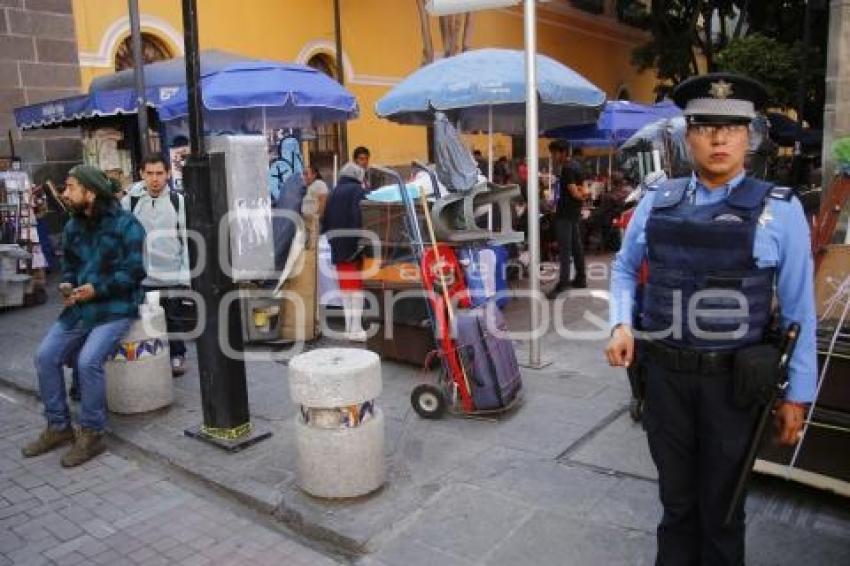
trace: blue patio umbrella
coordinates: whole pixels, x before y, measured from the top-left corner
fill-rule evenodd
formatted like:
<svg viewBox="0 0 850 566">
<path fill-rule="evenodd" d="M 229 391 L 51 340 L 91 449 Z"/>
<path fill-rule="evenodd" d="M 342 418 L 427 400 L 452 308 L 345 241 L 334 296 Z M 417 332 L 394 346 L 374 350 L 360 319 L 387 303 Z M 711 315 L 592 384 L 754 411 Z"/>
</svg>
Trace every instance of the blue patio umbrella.
<svg viewBox="0 0 850 566">
<path fill-rule="evenodd" d="M 436 61 L 412 73 L 377 102 L 375 108 L 377 115 L 402 124 L 431 125 L 435 110 L 442 111 L 464 131 L 489 131 L 522 135 L 525 131 L 525 105 L 526 97 L 524 51 L 488 48 L 471 51 Z M 582 76 L 566 66 L 546 56 L 537 55 L 539 109 L 539 122 L 541 130 L 595 122 L 606 98 L 605 93 Z"/>
<path fill-rule="evenodd" d="M 176 57 L 170 59 L 148 63 L 143 66 L 144 80 L 146 88 L 186 85 L 186 65 L 184 57 Z M 125 70 L 93 78 L 89 88 L 89 93 L 135 88 L 135 78 L 134 69 L 130 68 Z M 246 56 L 234 53 L 213 49 L 208 49 L 200 51 L 200 71 L 202 75 L 221 70 L 231 65 L 248 59 Z"/>
<path fill-rule="evenodd" d="M 565 140 L 576 146 L 605 147 L 617 147 L 633 135 L 644 126 L 664 118 L 672 118 L 681 115 L 681 110 L 669 101 L 663 101 L 654 105 L 647 105 L 626 101 L 617 100 L 607 102 L 596 124 L 581 126 L 560 128 L 548 131 L 547 136 Z"/>
<path fill-rule="evenodd" d="M 302 65 L 277 62 L 246 60 L 203 75 L 201 79 L 202 100 L 205 111 L 205 127 L 212 131 L 259 132 L 269 128 L 306 128 L 325 123 L 342 121 L 357 117 L 359 111 L 356 98 L 332 78 L 312 68 Z M 166 122 L 188 117 L 188 100 L 186 86 L 181 86 L 170 99 L 162 102 L 158 107 L 161 119 Z"/>
</svg>

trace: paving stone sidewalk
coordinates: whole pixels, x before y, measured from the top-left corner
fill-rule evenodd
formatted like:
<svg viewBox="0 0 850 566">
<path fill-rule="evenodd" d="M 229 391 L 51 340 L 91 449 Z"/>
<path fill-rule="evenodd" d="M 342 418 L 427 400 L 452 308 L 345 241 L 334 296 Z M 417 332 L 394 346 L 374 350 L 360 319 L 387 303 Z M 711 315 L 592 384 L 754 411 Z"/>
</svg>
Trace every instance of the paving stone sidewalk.
<svg viewBox="0 0 850 566">
<path fill-rule="evenodd" d="M 417 417 L 408 403 L 411 389 L 423 377 L 418 369 L 386 361 L 382 363 L 384 390 L 378 401 L 385 414 L 388 482 L 378 493 L 351 501 L 322 501 L 305 495 L 296 485 L 296 452 L 293 420 L 298 410 L 289 400 L 286 364 L 272 361 L 247 363 L 249 397 L 254 424 L 272 431 L 274 437 L 237 454 L 228 454 L 184 436 L 183 431 L 201 422 L 197 361 L 190 349 L 190 371 L 175 382 L 175 403 L 167 409 L 142 416 L 109 415 L 112 436 L 170 467 L 217 487 L 251 509 L 275 519 L 307 537 L 332 545 L 363 566 L 474 565 L 548 566 L 645 565 L 654 564 L 655 528 L 660 512 L 655 475 L 642 429 L 625 414 L 630 391 L 623 373 L 608 367 L 601 352 L 605 340 L 566 340 L 551 332 L 542 339 L 543 355 L 554 363 L 541 370 L 524 370 L 525 402 L 516 412 L 497 420 L 450 418 L 428 422 Z M 850 565 L 850 507 L 845 499 L 779 480 L 758 478 L 748 503 L 748 566 Z M 0 380 L 30 393 L 36 386 L 31 354 L 59 309 L 55 304 L 0 313 Z M 573 330 L 590 329 L 593 316 L 604 320 L 608 305 L 598 298 L 586 297 L 563 303 L 561 320 Z M 517 300 L 507 306 L 506 317 L 512 330 L 522 329 L 528 318 L 525 306 Z M 605 278 L 591 277 L 591 288 L 605 289 Z M 323 338 L 309 347 L 338 345 Z M 520 359 L 528 357 L 521 343 L 517 343 Z"/>
<path fill-rule="evenodd" d="M 201 491 L 200 495 L 178 484 L 156 468 L 110 452 L 76 469 L 66 470 L 60 467 L 59 456 L 64 448 L 34 459 L 22 459 L 19 447 L 43 426 L 43 419 L 36 411 L 35 403 L 0 387 L 0 565 L 99 565 L 112 566 L 135 565 L 244 565 L 331 566 L 339 562 L 315 551 L 290 537 L 234 511 L 224 502 Z"/>
</svg>

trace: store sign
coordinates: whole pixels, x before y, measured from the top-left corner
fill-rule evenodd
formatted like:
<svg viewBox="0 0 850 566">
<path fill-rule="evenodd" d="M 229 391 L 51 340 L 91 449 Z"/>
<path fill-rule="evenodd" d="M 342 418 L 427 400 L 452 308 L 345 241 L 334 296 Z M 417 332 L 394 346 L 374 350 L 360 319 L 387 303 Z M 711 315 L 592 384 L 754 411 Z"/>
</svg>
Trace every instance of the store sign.
<svg viewBox="0 0 850 566">
<path fill-rule="evenodd" d="M 60 103 L 56 103 L 52 104 L 48 104 L 44 105 L 41 109 L 42 115 L 45 117 L 50 117 L 58 115 L 62 115 L 64 112 L 64 105 Z"/>
<path fill-rule="evenodd" d="M 164 102 L 170 99 L 178 93 L 181 87 L 170 86 L 168 87 L 160 87 L 159 92 L 159 96 L 160 102 Z"/>
</svg>

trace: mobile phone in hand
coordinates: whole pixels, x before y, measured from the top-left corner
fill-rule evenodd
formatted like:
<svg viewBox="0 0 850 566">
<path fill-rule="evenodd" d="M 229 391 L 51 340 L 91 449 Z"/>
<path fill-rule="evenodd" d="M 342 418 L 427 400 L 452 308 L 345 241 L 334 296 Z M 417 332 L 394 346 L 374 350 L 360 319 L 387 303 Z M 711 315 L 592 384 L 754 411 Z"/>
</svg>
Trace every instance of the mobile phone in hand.
<svg viewBox="0 0 850 566">
<path fill-rule="evenodd" d="M 73 285 L 67 282 L 62 282 L 64 283 L 60 283 L 59 288 L 60 293 L 65 297 L 70 297 L 73 293 Z"/>
</svg>

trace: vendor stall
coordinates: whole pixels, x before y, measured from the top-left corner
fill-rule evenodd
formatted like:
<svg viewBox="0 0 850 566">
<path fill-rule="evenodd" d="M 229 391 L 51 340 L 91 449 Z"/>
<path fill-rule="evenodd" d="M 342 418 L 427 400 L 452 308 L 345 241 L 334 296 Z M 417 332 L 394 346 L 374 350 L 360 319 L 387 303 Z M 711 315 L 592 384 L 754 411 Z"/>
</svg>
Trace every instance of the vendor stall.
<svg viewBox="0 0 850 566">
<path fill-rule="evenodd" d="M 245 339 L 254 342 L 311 340 L 318 335 L 317 312 L 318 219 L 314 213 L 302 215 L 302 204 L 306 189 L 303 177 L 305 162 L 301 152 L 300 131 L 322 124 L 352 119 L 360 113 L 356 99 L 337 82 L 315 69 L 301 65 L 268 61 L 243 60 L 233 61 L 219 69 L 202 74 L 201 85 L 204 122 L 210 150 L 224 152 L 228 170 L 227 193 L 233 278 L 247 291 L 242 298 Z M 187 135 L 188 92 L 183 85 L 157 107 L 168 145 Z"/>
<path fill-rule="evenodd" d="M 359 113 L 356 98 L 331 78 L 308 66 L 255 59 L 210 49 L 200 54 L 203 100 L 208 147 L 224 153 L 228 167 L 227 194 L 230 230 L 232 276 L 240 285 L 284 292 L 288 275 L 295 279 L 302 269 L 315 269 L 316 257 L 302 258 L 303 253 L 316 255 L 317 219 L 300 219 L 300 203 L 303 196 L 302 164 L 276 176 L 282 184 L 291 177 L 286 198 L 275 198 L 269 186 L 270 170 L 278 161 L 283 139 L 293 138 L 300 153 L 300 132 L 322 124 L 355 118 Z M 70 126 L 83 126 L 85 160 L 129 181 L 134 175 L 138 158 L 135 114 L 138 110 L 132 69 L 93 80 L 89 93 L 16 109 L 16 121 L 22 129 Z M 167 155 L 174 166 L 175 186 L 180 189 L 180 164 L 188 149 L 185 119 L 188 108 L 184 59 L 180 58 L 144 65 L 147 102 L 154 149 Z M 282 321 L 290 320 L 279 309 L 281 298 L 276 298 L 274 308 L 257 312 L 247 303 L 246 337 L 279 338 Z M 307 338 L 315 336 L 315 317 L 309 317 Z M 315 297 L 316 276 L 307 279 L 314 292 L 304 295 Z M 306 308 L 310 313 L 316 307 L 314 298 Z M 299 279 L 299 289 L 307 283 Z M 313 227 L 309 235 L 305 226 Z"/>
<path fill-rule="evenodd" d="M 15 170 L 0 172 L 0 308 L 11 307 L 42 303 L 46 298 L 44 287 L 45 271 L 48 266 L 47 260 L 42 251 L 37 228 L 37 209 L 40 205 L 38 193 L 31 184 L 27 173 Z"/>
</svg>

